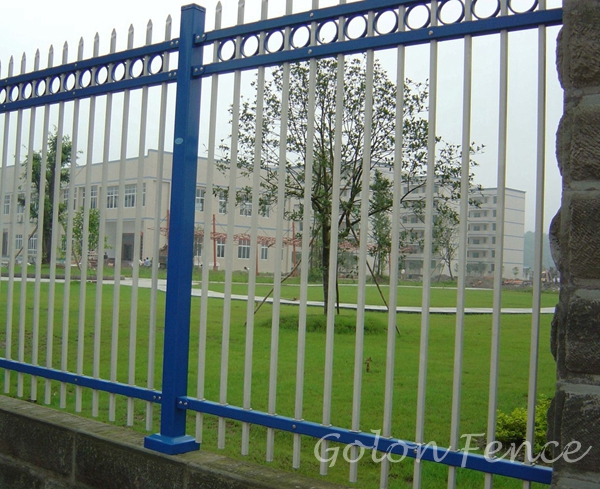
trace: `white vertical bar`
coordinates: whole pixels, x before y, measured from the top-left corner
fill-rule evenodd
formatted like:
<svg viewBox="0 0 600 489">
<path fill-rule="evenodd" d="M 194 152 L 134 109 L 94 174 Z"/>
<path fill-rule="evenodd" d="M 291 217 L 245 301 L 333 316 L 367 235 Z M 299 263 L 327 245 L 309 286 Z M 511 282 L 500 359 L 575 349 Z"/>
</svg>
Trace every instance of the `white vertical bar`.
<svg viewBox="0 0 600 489">
<path fill-rule="evenodd" d="M 149 324 L 148 362 L 147 385 L 148 389 L 154 389 L 156 345 L 157 303 L 158 281 L 159 258 L 160 236 L 163 189 L 164 154 L 165 146 L 167 102 L 168 98 L 168 83 L 163 83 L 161 87 L 161 100 L 159 122 L 157 178 L 155 197 L 154 228 L 153 245 L 153 251 L 151 287 L 151 302 Z M 152 431 L 153 405 L 149 401 L 146 405 L 146 431 Z M 165 26 L 165 41 L 171 40 L 172 18 L 168 16 Z M 166 70 L 169 65 L 169 53 L 165 53 L 163 61 Z"/>
<path fill-rule="evenodd" d="M 405 63 L 405 45 L 399 45 L 397 49 L 396 116 L 395 136 L 393 201 L 391 231 L 392 252 L 390 259 L 390 267 L 387 332 L 385 391 L 382 436 L 386 438 L 391 437 L 393 403 L 395 356 L 398 282 L 400 227 L 400 204 L 402 196 L 402 181 L 404 109 Z M 381 464 L 380 489 L 387 489 L 389 477 L 389 462 L 388 457 L 383 457 Z M 404 19 L 405 7 L 400 7 L 398 13 L 398 19 Z M 399 21 L 400 31 L 404 31 L 404 21 Z"/>
<path fill-rule="evenodd" d="M 535 435 L 535 421 L 537 394 L 537 384 L 541 298 L 541 279 L 543 248 L 545 179 L 545 162 L 546 156 L 545 152 L 546 136 L 546 27 L 542 25 L 538 27 L 538 89 L 537 112 L 537 161 L 536 184 L 535 241 L 533 295 L 529 377 L 526 437 L 530 447 L 534 447 Z M 531 465 L 533 453 L 526 450 L 524 462 Z M 546 0 L 539 0 L 539 10 L 546 10 Z M 523 489 L 529 489 L 531 482 L 523 481 Z"/>
<path fill-rule="evenodd" d="M 280 258 L 283 248 L 283 240 L 285 204 L 285 180 L 286 176 L 288 124 L 289 114 L 289 95 L 290 63 L 284 63 L 282 77 L 282 99 L 281 122 L 279 145 L 278 190 L 277 203 L 275 255 Z M 278 358 L 281 287 L 281 260 L 276 258 L 273 278 L 274 282 L 273 303 L 271 330 L 271 343 L 269 387 L 268 414 L 276 415 L 277 371 Z M 267 440 L 266 461 L 273 462 L 275 429 L 267 428 Z M 287 26 L 284 35 L 285 41 L 284 50 L 290 50 L 289 39 L 292 30 Z M 292 0 L 286 0 L 286 15 L 292 15 Z"/>
<path fill-rule="evenodd" d="M 114 272 L 113 309 L 111 340 L 111 352 L 110 379 L 113 383 L 117 381 L 117 364 L 119 331 L 120 279 L 122 260 L 123 222 L 124 218 L 123 214 L 125 191 L 125 170 L 127 154 L 127 144 L 129 124 L 130 90 L 124 92 L 119 169 L 119 178 L 118 201 L 117 207 L 118 211 L 116 231 L 115 259 Z M 109 421 L 115 421 L 116 399 L 116 395 L 112 392 L 109 397 Z M 133 49 L 133 40 L 134 30 L 131 24 L 128 31 L 128 36 L 127 49 Z"/>
<path fill-rule="evenodd" d="M 94 111 L 90 105 L 90 109 L 87 148 L 88 149 L 86 175 L 86 200 L 84 212 L 83 229 L 83 242 L 81 247 L 80 266 L 79 299 L 77 351 L 76 371 L 79 375 L 83 374 L 85 332 L 85 312 L 87 281 L 89 225 L 89 209 L 90 193 L 89 189 L 90 185 L 91 155 L 93 148 L 93 118 L 95 107 L 94 102 Z M 76 412 L 81 412 L 82 408 L 82 386 L 76 386 L 75 394 Z M 83 39 L 81 38 L 79 43 L 77 61 L 83 60 Z M 73 193 L 69 195 L 69 200 L 76 197 L 74 182 L 72 187 Z M 72 206 L 74 212 L 78 211 L 76 204 Z M 69 202 L 69 208 L 71 211 L 71 206 Z"/>
<path fill-rule="evenodd" d="M 304 185 L 303 210 L 303 225 L 301 251 L 301 258 L 304 263 L 301 268 L 298 337 L 298 344 L 296 369 L 296 386 L 294 418 L 301 421 L 303 415 L 303 402 L 306 338 L 306 326 L 308 291 L 308 276 L 310 259 L 311 233 L 311 199 L 312 185 Z M 317 62 L 315 58 L 311 58 L 309 62 L 309 71 L 307 133 L 305 171 L 305 182 L 312 182 L 313 174 L 315 119 Z M 293 461 L 292 466 L 296 469 L 300 467 L 301 441 L 301 435 L 294 433 L 293 450 Z M 316 35 L 317 25 L 314 21 L 311 25 L 311 46 L 316 46 Z M 313 11 L 319 8 L 319 0 L 312 0 Z"/>
<path fill-rule="evenodd" d="M 426 397 L 429 320 L 429 315 L 431 284 L 431 274 L 432 270 L 431 263 L 432 256 L 434 203 L 436 145 L 437 97 L 437 66 L 438 50 L 437 41 L 430 41 L 430 68 L 428 139 L 426 194 L 425 225 L 424 238 L 422 300 L 421 329 L 419 365 L 419 375 L 415 443 L 424 443 L 424 432 Z M 420 460 L 416 459 L 414 464 L 413 487 L 417 489 L 421 487 L 421 480 L 422 466 Z M 437 25 L 437 14 L 438 4 L 437 0 L 431 0 L 431 27 Z"/>
<path fill-rule="evenodd" d="M 12 347 L 12 311 L 13 289 L 12 281 L 14 274 L 14 259 L 12 251 L 14 244 L 9 243 L 9 268 L 13 272 L 9 271 L 9 284 L 7 292 L 7 316 L 5 334 L 5 358 L 10 359 Z M 6 112 L 4 116 L 4 124 L 2 154 L 2 180 L 0 183 L 1 194 L 0 203 L 4 202 L 6 175 L 8 164 L 8 157 L 9 135 L 11 112 Z M 10 393 L 10 370 L 5 368 L 4 377 L 4 393 Z M 13 70 L 13 58 L 11 57 L 9 63 L 7 77 L 11 77 Z M 0 216 L 0 229 L 3 229 L 2 221 L 4 212 Z M 13 171 L 15 179 L 19 171 Z M 12 188 L 17 189 L 16 184 Z"/>
<path fill-rule="evenodd" d="M 496 254 L 494 281 L 492 330 L 488 408 L 487 441 L 488 445 L 495 440 L 495 432 L 497 416 L 498 371 L 499 363 L 501 312 L 503 251 L 505 212 L 505 189 L 507 138 L 507 112 L 508 90 L 508 31 L 503 29 L 500 33 L 500 66 L 499 125 L 497 191 Z M 485 489 L 491 489 L 493 482 L 493 474 L 485 474 Z M 501 15 L 508 15 L 507 0 L 501 0 Z"/>
<path fill-rule="evenodd" d="M 41 270 L 43 251 L 43 243 L 44 237 L 43 232 L 45 217 L 45 210 L 40 213 L 40 209 L 45 209 L 45 204 L 46 192 L 46 170 L 48 151 L 48 139 L 50 108 L 47 104 L 44 108 L 44 113 L 42 131 L 42 146 L 40 166 L 39 199 L 40 204 L 38 207 L 38 231 L 41 229 L 42 232 L 38 232 L 38 246 L 37 248 L 35 270 L 34 303 L 32 335 L 32 354 L 31 361 L 32 365 L 38 365 L 39 333 L 41 299 Z M 37 377 L 31 376 L 30 397 L 32 401 L 37 401 Z M 38 71 L 40 62 L 40 54 L 38 49 L 35 56 L 34 71 Z M 31 127 L 29 153 L 33 153 L 34 140 L 33 127 Z M 17 206 L 17 195 L 15 195 L 14 205 Z M 57 252 L 51 250 L 53 255 Z"/>
<path fill-rule="evenodd" d="M 99 231 L 98 252 L 99 257 L 104 255 L 105 248 L 104 243 L 106 232 L 106 221 L 108 169 L 111 136 L 112 108 L 113 95 L 110 92 L 106 97 L 106 101 L 104 125 L 102 169 L 102 179 L 98 194 L 98 202 L 100 217 Z M 103 301 L 103 285 L 96 288 L 95 314 L 94 321 L 94 343 L 93 366 L 93 374 L 94 378 L 99 378 L 100 374 L 100 354 Z M 92 416 L 97 417 L 99 413 L 99 393 L 94 389 L 92 399 Z M 110 48 L 110 54 L 116 52 L 116 30 L 111 31 Z M 100 283 L 103 284 L 104 262 L 99 259 L 97 272 L 99 276 Z M 95 41 L 95 47 L 99 42 L 98 34 L 96 34 Z"/>
<path fill-rule="evenodd" d="M 228 365 L 229 357 L 229 343 L 231 316 L 230 317 L 233 262 L 233 245 L 235 225 L 236 183 L 238 146 L 240 111 L 241 83 L 241 73 L 238 69 L 234 74 L 233 102 L 232 113 L 232 137 L 231 160 L 229 171 L 229 179 L 227 211 L 228 215 L 227 222 L 227 237 L 225 253 L 226 259 L 223 320 L 223 327 L 221 361 L 220 402 L 225 405 L 227 400 Z M 223 449 L 225 445 L 225 418 L 219 418 L 218 431 L 218 448 Z M 239 0 L 237 25 L 242 25 L 244 21 L 245 0 Z M 236 50 L 235 57 L 240 59 L 242 39 L 239 35 L 236 39 Z"/>
<path fill-rule="evenodd" d="M 137 320 L 139 289 L 139 262 L 136 258 L 141 248 L 142 218 L 143 190 L 144 164 L 145 159 L 148 103 L 148 86 L 144 86 L 142 90 L 142 95 L 140 119 L 140 128 L 138 152 L 138 169 L 136 186 L 134 236 L 134 254 L 132 280 L 131 313 L 130 320 L 129 358 L 128 381 L 130 385 L 135 385 L 136 345 L 137 341 Z M 127 401 L 127 425 L 132 427 L 134 414 L 134 400 L 131 396 Z M 150 20 L 147 25 L 145 43 L 149 46 L 152 42 L 152 23 Z M 144 65 L 144 75 L 148 75 L 149 70 L 146 62 Z"/>
<path fill-rule="evenodd" d="M 23 109 L 19 109 L 17 113 L 17 130 L 15 146 L 14 180 L 13 184 L 13 188 L 19 188 L 19 181 L 21 165 L 21 145 L 23 130 Z M 23 211 L 24 232 L 23 233 L 23 249 L 27 250 L 29 232 L 29 211 L 31 204 L 31 178 L 27 178 L 25 194 L 25 208 Z M 8 294 L 9 304 L 13 304 L 14 281 L 16 261 L 16 256 L 10 261 L 9 268 L 9 289 Z M 18 333 L 19 343 L 21 342 L 21 318 L 23 314 L 23 299 L 21 298 L 19 310 L 19 329 Z M 17 395 L 22 396 L 22 390 L 23 374 L 17 373 Z M 7 329 L 12 329 L 12 315 L 13 307 L 8 307 Z M 27 267 L 27 251 L 20 256 L 23 261 L 23 266 Z M 21 60 L 21 74 L 25 73 L 25 54 Z M 21 266 L 21 296 L 23 296 L 23 271 Z M 15 213 L 11 213 L 11 220 L 13 223 L 16 215 L 16 208 Z M 19 351 L 16 352 L 20 361 L 22 361 Z M 13 246 L 13 239 L 10 239 L 9 245 Z M 32 175 L 30 170 L 27 175 Z M 7 341 L 7 346 L 11 343 Z"/>
<path fill-rule="evenodd" d="M 72 144 L 70 159 L 69 180 L 69 190 L 67 206 L 68 208 L 65 269 L 65 283 L 63 309 L 61 368 L 64 372 L 68 370 L 68 342 L 70 315 L 70 307 L 71 263 L 73 256 L 72 242 L 73 240 L 73 226 L 74 210 L 71 202 L 75 195 L 75 186 L 76 166 L 79 130 L 80 100 L 76 98 L 74 102 L 73 115 Z M 66 408 L 66 401 L 67 387 L 65 383 L 61 383 L 61 407 Z M 63 53 L 63 64 L 65 64 L 67 59 L 67 47 L 65 42 Z"/>
<path fill-rule="evenodd" d="M 24 362 L 25 337 L 26 323 L 27 299 L 27 282 L 28 260 L 28 253 L 24 253 L 21 269 L 20 306 L 19 319 L 18 361 Z M 33 137 L 32 133 L 35 125 L 35 115 L 36 109 L 35 107 L 30 110 L 29 135 L 29 144 L 26 168 L 26 202 L 31 202 L 32 196 L 32 175 L 33 151 L 31 147 L 33 144 Z M 29 229 L 30 211 L 27 204 L 24 216 L 25 229 L 24 234 L 24 239 L 29 237 Z M 23 397 L 23 383 L 24 375 L 18 372 L 17 396 Z M 20 147 L 15 158 L 15 170 L 21 167 L 20 156 Z M 26 58 L 24 53 L 21 63 L 21 73 L 26 73 Z M 16 206 L 13 205 L 11 211 L 11 221 L 15 223 L 16 217 Z M 28 240 L 25 248 L 28 252 Z M 18 140 L 20 146 L 20 134 Z M 19 131 L 21 130 L 21 126 L 19 126 Z"/>
<path fill-rule="evenodd" d="M 218 75 L 211 75 L 211 99 L 208 132 L 208 147 L 204 215 L 204 229 L 202 257 L 202 287 L 200 313 L 198 360 L 197 397 L 204 400 L 204 390 L 206 367 L 206 342 L 208 318 L 208 298 L 209 282 L 210 260 L 216 258 L 211 256 L 212 250 L 210 244 L 212 240 L 208 227 L 213 215 L 213 197 L 216 136 L 218 101 Z M 196 441 L 202 443 L 203 413 L 196 412 Z M 222 17 L 222 3 L 218 2 L 215 14 L 215 30 L 221 29 Z M 213 45 L 213 63 L 218 62 L 219 41 Z"/>
<path fill-rule="evenodd" d="M 57 253 L 53 252 L 51 256 L 49 289 L 48 302 L 48 310 L 46 358 L 46 368 L 53 368 L 54 319 L 55 307 Z M 55 178 L 52 193 L 52 229 L 57 231 L 52 233 L 51 247 L 54 251 L 58 249 L 58 244 L 60 236 L 59 227 L 60 190 L 61 186 L 60 178 Z M 64 102 L 60 102 L 59 105 L 57 127 L 56 131 L 57 145 L 54 164 L 54 174 L 59 176 L 62 168 L 62 144 L 64 132 L 64 118 L 65 106 Z M 50 379 L 46 379 L 45 386 L 45 404 L 50 404 L 52 395 L 52 383 Z M 53 66 L 53 59 L 54 51 L 51 46 L 49 53 L 48 64 L 49 67 Z M 66 285 L 63 284 L 63 290 Z"/>
<path fill-rule="evenodd" d="M 367 270 L 370 202 L 372 127 L 373 115 L 373 88 L 374 50 L 368 50 L 365 71 L 365 96 L 364 131 L 361 193 L 360 200 L 361 204 L 360 215 L 360 235 L 358 269 L 356 328 L 354 368 L 353 403 L 351 429 L 356 432 L 360 431 L 363 359 L 364 325 L 366 298 L 366 286 Z M 350 482 L 356 482 L 358 475 L 358 447 L 353 446 L 351 450 L 351 460 L 356 461 L 350 463 L 350 471 L 349 478 Z M 367 37 L 373 37 L 374 13 L 370 10 L 367 21 L 368 27 Z"/>
<path fill-rule="evenodd" d="M 255 296 L 256 286 L 257 246 L 260 187 L 262 151 L 262 134 L 263 136 L 265 67 L 258 67 L 257 96 L 255 146 L 252 185 L 252 204 L 250 250 L 250 260 L 248 278 L 248 295 L 246 317 L 246 334 L 244 372 L 244 394 L 243 405 L 244 409 L 251 409 L 252 365 Z M 250 435 L 250 424 L 243 422 L 242 427 L 242 455 L 247 455 Z M 268 13 L 268 0 L 262 0 L 261 7 L 261 20 L 266 20 Z M 259 54 L 264 54 L 265 33 L 262 32 L 259 39 Z"/>
<path fill-rule="evenodd" d="M 466 269 L 467 258 L 469 197 L 471 114 L 472 66 L 472 36 L 468 35 L 464 39 L 463 86 L 462 142 L 461 183 L 461 193 L 459 221 L 459 233 L 457 293 L 453 385 L 450 443 L 450 449 L 457 450 L 460 438 L 460 417 L 462 374 L 463 348 L 465 307 Z M 448 489 L 454 489 L 456 485 L 456 468 L 450 465 L 448 473 Z M 471 0 L 466 0 L 464 21 L 471 21 Z"/>
<path fill-rule="evenodd" d="M 322 424 L 329 427 L 331 423 L 331 411 L 333 368 L 334 331 L 336 297 L 338 246 L 339 229 L 338 228 L 341 172 L 341 155 L 343 140 L 344 85 L 345 79 L 345 56 L 341 53 L 337 58 L 337 77 L 336 106 L 334 156 L 332 176 L 331 221 L 328 284 L 327 313 L 324 382 L 323 411 Z M 344 24 L 345 18 L 339 18 L 338 29 L 339 39 L 343 40 Z M 322 461 L 320 465 L 320 475 L 326 475 L 328 466 L 327 462 Z M 326 459 L 327 442 L 322 444 L 321 454 L 322 460 Z M 345 4 L 346 0 L 340 0 L 340 4 Z"/>
</svg>

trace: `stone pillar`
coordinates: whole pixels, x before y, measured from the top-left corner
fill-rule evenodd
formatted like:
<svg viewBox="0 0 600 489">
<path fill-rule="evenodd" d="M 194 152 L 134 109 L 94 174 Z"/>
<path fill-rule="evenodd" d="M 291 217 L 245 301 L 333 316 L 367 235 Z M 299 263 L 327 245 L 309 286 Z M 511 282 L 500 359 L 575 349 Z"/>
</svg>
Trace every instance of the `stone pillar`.
<svg viewBox="0 0 600 489">
<path fill-rule="evenodd" d="M 549 426 L 548 439 L 558 442 L 554 457 L 567 450 L 554 464 L 552 488 L 585 488 L 600 487 L 600 0 L 564 0 L 564 24 L 559 37 L 557 66 L 564 93 L 564 112 L 557 135 L 557 156 L 563 180 L 562 205 L 554 219 L 550 230 L 552 253 L 561 275 L 561 289 L 559 302 L 552 326 L 551 349 L 557 363 L 557 381 L 556 394 L 548 416 Z M 580 451 L 574 452 L 578 445 L 573 442 L 581 443 Z M 581 458 L 590 447 L 589 453 Z"/>
</svg>

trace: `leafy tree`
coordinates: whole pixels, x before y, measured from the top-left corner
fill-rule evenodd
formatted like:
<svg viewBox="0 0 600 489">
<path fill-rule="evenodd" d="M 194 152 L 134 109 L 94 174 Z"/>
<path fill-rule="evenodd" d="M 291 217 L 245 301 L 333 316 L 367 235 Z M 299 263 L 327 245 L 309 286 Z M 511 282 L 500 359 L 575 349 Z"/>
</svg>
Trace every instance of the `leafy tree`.
<svg viewBox="0 0 600 489">
<path fill-rule="evenodd" d="M 71 161 L 72 143 L 69 136 L 63 136 L 59 149 L 58 135 L 56 131 L 48 135 L 48 143 L 45 173 L 45 197 L 43 205 L 44 211 L 43 217 L 42 262 L 49 263 L 52 255 L 52 237 L 53 229 L 52 224 L 53 208 L 55 201 L 54 190 L 56 178 L 60 179 L 59 187 L 61 188 L 67 185 L 69 181 L 69 168 Z M 30 217 L 37 222 L 38 220 L 40 203 L 39 198 L 42 181 L 42 150 L 33 152 L 32 159 L 32 193 L 30 203 Z M 57 150 L 61 153 L 61 167 L 57 176 L 56 167 Z M 22 178 L 25 182 L 28 177 L 27 160 L 22 163 L 24 170 Z M 61 219 L 67 207 L 62 201 L 59 205 L 59 219 Z M 19 203 L 24 206 L 26 202 L 26 197 L 19 197 Z"/>
<path fill-rule="evenodd" d="M 73 240 L 72 253 L 79 269 L 81 269 L 81 263 L 83 258 L 84 242 L 84 208 L 80 207 L 73 217 Z M 100 213 L 98 209 L 94 208 L 89 210 L 88 237 L 88 253 L 94 253 L 98 248 L 100 235 L 99 231 L 100 225 Z M 110 249 L 107 238 L 105 235 L 104 240 L 104 249 Z M 62 235 L 63 245 L 62 249 L 65 249 L 66 235 Z"/>
<path fill-rule="evenodd" d="M 447 267 L 451 280 L 455 279 L 452 272 L 452 264 L 455 258 L 458 250 L 458 245 L 459 219 L 455 211 L 443 212 L 435 216 L 435 222 L 433 235 L 434 249 L 439 256 L 442 264 L 442 268 L 441 273 Z"/>
<path fill-rule="evenodd" d="M 310 72 L 308 63 L 299 63 L 290 66 L 290 78 L 285 198 L 297 202 L 302 201 L 306 184 L 311 186 L 311 209 L 296 209 L 288 218 L 299 220 L 303 211 L 311 211 L 314 224 L 311 231 L 319 237 L 312 242 L 320 244 L 319 254 L 325 302 L 327 308 L 332 221 L 332 205 L 339 205 L 339 244 L 349 238 L 357 240 L 356 230 L 360 220 L 365 124 L 364 116 L 365 102 L 366 63 L 362 57 L 347 58 L 345 65 L 343 120 L 342 127 L 336 127 L 337 59 L 321 59 L 316 62 L 316 97 L 312 181 L 306 182 L 306 173 Z M 428 91 L 426 85 L 407 80 L 402 86 L 404 91 L 403 138 L 403 193 L 400 204 L 423 220 L 425 195 L 417 191 L 426 184 L 428 123 L 423 116 L 427 109 Z M 392 187 L 391 169 L 394 162 L 397 84 L 390 79 L 385 69 L 377 61 L 374 66 L 373 117 L 368 123 L 372 129 L 370 160 L 370 172 L 380 171 L 380 184 L 385 178 Z M 277 198 L 282 86 L 284 82 L 283 68 L 275 67 L 265 87 L 262 142 L 262 179 L 261 202 L 276 203 Z M 448 202 L 460 196 L 460 146 L 447 144 L 439 138 L 435 166 L 436 185 L 444 189 L 435 201 L 436 213 L 449 207 Z M 257 114 L 256 100 L 243 100 L 240 116 L 239 153 L 236 164 L 247 177 L 253 170 Z M 342 130 L 340 202 L 332 203 L 335 134 Z M 392 194 L 370 202 L 369 212 L 370 218 L 389 211 L 392 206 Z M 229 162 L 229 147 L 223 143 L 224 158 L 220 168 L 227 169 Z M 413 234 L 406 228 L 402 240 L 408 240 Z M 247 187 L 238 193 L 249 193 Z"/>
<path fill-rule="evenodd" d="M 383 210 L 373 215 L 371 222 L 371 231 L 370 239 L 372 245 L 369 250 L 369 253 L 374 259 L 373 269 L 376 276 L 382 276 L 391 251 L 391 219 L 388 211 Z M 393 191 L 391 179 L 385 178 L 379 169 L 374 171 L 374 178 L 371 187 L 373 205 L 384 209 L 389 193 Z"/>
</svg>

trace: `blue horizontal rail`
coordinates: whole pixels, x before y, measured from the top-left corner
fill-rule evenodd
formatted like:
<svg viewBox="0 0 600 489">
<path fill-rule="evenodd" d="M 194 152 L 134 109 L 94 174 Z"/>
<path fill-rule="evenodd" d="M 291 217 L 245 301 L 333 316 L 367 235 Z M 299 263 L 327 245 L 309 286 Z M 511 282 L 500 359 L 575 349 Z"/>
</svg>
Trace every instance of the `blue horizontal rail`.
<svg viewBox="0 0 600 489">
<path fill-rule="evenodd" d="M 553 9 L 506 16 L 500 16 L 481 20 L 429 27 L 413 30 L 399 32 L 313 46 L 307 46 L 294 49 L 233 59 L 194 67 L 192 76 L 209 76 L 214 74 L 227 73 L 239 70 L 255 69 L 261 66 L 272 66 L 289 62 L 298 62 L 313 58 L 333 57 L 339 54 L 356 54 L 370 49 L 377 50 L 392 48 L 401 45 L 414 45 L 426 43 L 433 40 L 437 41 L 459 39 L 467 35 L 476 36 L 493 34 L 505 30 L 515 31 L 529 29 L 544 25 L 558 25 L 562 23 L 562 9 Z M 254 24 L 256 29 L 260 29 L 261 23 L 263 31 L 273 30 L 268 21 Z M 281 22 L 275 29 L 279 30 L 291 26 L 290 22 Z M 205 43 L 209 41 L 214 37 L 207 35 Z M 359 5 L 359 2 L 349 5 Z M 219 34 L 218 39 L 224 37 Z"/>
<path fill-rule="evenodd" d="M 316 423 L 237 407 L 189 397 L 180 397 L 177 404 L 181 408 L 257 425 L 335 442 L 354 445 L 371 450 L 430 461 L 518 479 L 546 484 L 551 484 L 552 469 L 548 467 L 529 465 L 514 461 L 497 458 L 488 458 L 478 454 L 438 447 L 433 444 L 418 444 L 414 442 L 391 438 L 383 438 L 371 433 L 358 432 L 338 427 L 326 426 Z"/>
<path fill-rule="evenodd" d="M 49 368 L 20 362 L 4 358 L 0 358 L 0 368 L 6 369 L 48 379 L 97 390 L 156 403 L 162 403 L 162 392 L 131 385 L 115 382 L 105 380 Z"/>
</svg>

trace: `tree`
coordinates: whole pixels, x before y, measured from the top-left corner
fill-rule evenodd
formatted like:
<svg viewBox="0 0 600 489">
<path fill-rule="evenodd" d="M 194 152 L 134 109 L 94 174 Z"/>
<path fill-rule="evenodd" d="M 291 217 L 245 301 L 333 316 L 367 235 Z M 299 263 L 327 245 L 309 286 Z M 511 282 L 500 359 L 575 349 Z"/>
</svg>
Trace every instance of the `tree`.
<svg viewBox="0 0 600 489">
<path fill-rule="evenodd" d="M 79 269 L 81 269 L 81 263 L 83 258 L 84 240 L 84 208 L 81 206 L 73 217 L 73 240 L 72 253 Z M 88 254 L 97 251 L 100 237 L 99 231 L 100 225 L 100 213 L 98 209 L 93 208 L 89 210 L 88 237 Z M 105 235 L 104 240 L 104 249 L 110 249 L 107 238 Z M 65 249 L 66 235 L 63 235 L 63 249 Z"/>
<path fill-rule="evenodd" d="M 456 257 L 458 249 L 458 243 L 459 221 L 457 213 L 453 211 L 451 212 L 444 212 L 435 216 L 435 222 L 433 235 L 434 249 L 441 259 L 442 267 L 441 272 L 447 267 L 451 280 L 455 279 L 452 272 L 452 263 Z"/>
<path fill-rule="evenodd" d="M 339 243 L 348 238 L 356 239 L 356 229 L 360 219 L 365 125 L 364 121 L 366 68 L 364 59 L 355 57 L 347 59 L 345 67 L 343 121 L 341 129 L 336 126 L 337 59 L 321 59 L 316 62 L 316 105 L 314 109 L 314 155 L 312 181 L 306 183 L 306 173 L 310 71 L 308 63 L 293 64 L 290 68 L 290 84 L 285 197 L 297 202 L 302 201 L 306 184 L 311 185 L 311 209 L 302 209 L 287 217 L 299 221 L 302 211 L 310 211 L 314 222 L 311 232 L 319 237 L 313 241 L 320 244 L 319 252 L 325 303 L 327 308 L 333 204 L 339 205 Z M 403 136 L 403 194 L 400 205 L 423 220 L 424 208 L 424 195 L 416 190 L 425 186 L 426 174 L 428 125 L 423 116 L 427 109 L 428 91 L 426 85 L 406 80 L 403 86 L 404 93 Z M 393 186 L 391 172 L 394 159 L 396 116 L 396 83 L 392 82 L 384 68 L 376 61 L 373 71 L 373 119 L 367 122 L 372 126 L 370 161 L 370 172 L 380 171 L 380 184 L 385 178 Z M 282 87 L 284 80 L 283 67 L 273 68 L 272 77 L 265 84 L 262 136 L 262 179 L 261 200 L 276 204 L 277 196 Z M 460 196 L 460 147 L 448 144 L 439 139 L 435 165 L 435 183 L 445 190 L 435 200 L 436 212 L 449 207 L 448 202 Z M 249 176 L 253 169 L 257 114 L 257 101 L 244 100 L 240 115 L 239 150 L 237 164 L 243 174 Z M 340 202 L 332 203 L 335 135 L 338 130 L 342 130 Z M 370 200 L 369 219 L 391 210 L 393 196 L 389 193 L 376 201 Z M 220 168 L 227 168 L 229 163 L 229 147 L 223 143 L 224 157 Z M 402 237 L 407 238 L 413 234 L 406 229 Z"/>
<path fill-rule="evenodd" d="M 381 277 L 384 269 L 388 261 L 391 250 L 391 219 L 388 211 L 382 211 L 373 215 L 371 222 L 371 232 L 370 238 L 372 245 L 369 250 L 369 253 L 374 259 L 373 269 L 376 276 Z M 392 182 L 387 178 L 377 169 L 374 173 L 374 178 L 371 185 L 372 197 L 375 206 L 383 208 L 388 197 L 389 193 L 393 191 Z"/>
<path fill-rule="evenodd" d="M 61 169 L 56 176 L 56 163 L 58 144 L 58 133 L 49 133 L 45 174 L 45 197 L 43 205 L 44 211 L 43 218 L 42 263 L 49 263 L 53 252 L 52 245 L 53 222 L 52 221 L 55 198 L 54 193 L 55 179 L 59 177 L 59 188 L 66 186 L 69 181 L 69 167 L 71 162 L 72 144 L 69 136 L 63 136 L 60 150 L 61 158 Z M 33 152 L 32 159 L 32 176 L 31 180 L 32 188 L 30 203 L 30 217 L 38 223 L 39 209 L 40 204 L 39 199 L 41 186 L 42 150 Z M 24 169 L 22 179 L 27 182 L 28 174 L 28 165 L 26 160 L 22 165 Z M 61 219 L 67 208 L 66 204 L 61 202 L 59 206 L 59 219 Z M 20 205 L 25 206 L 27 197 L 19 197 Z"/>
</svg>

